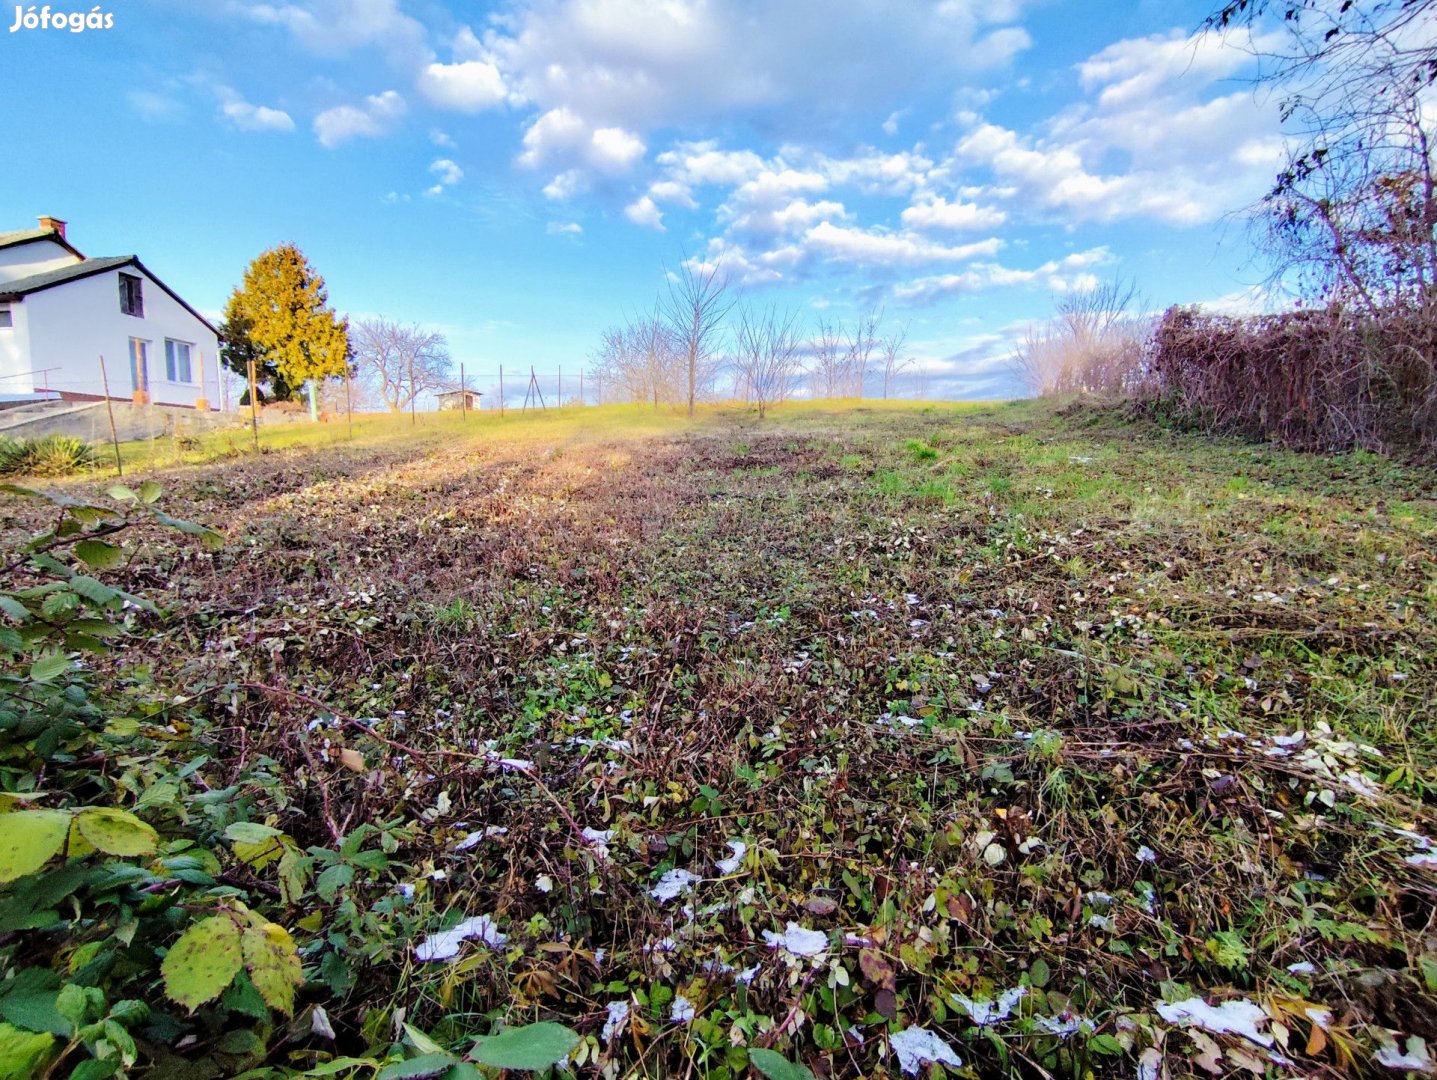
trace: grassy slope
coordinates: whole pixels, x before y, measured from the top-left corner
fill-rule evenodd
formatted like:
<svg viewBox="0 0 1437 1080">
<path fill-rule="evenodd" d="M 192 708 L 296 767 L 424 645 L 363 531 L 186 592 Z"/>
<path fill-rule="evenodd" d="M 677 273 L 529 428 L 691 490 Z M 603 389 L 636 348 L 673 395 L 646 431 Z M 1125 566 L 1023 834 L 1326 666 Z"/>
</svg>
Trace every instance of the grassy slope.
<svg viewBox="0 0 1437 1080">
<path fill-rule="evenodd" d="M 1135 1056 L 1156 1043 L 1176 1075 L 1207 1048 L 1156 1019 L 1152 1004 L 1196 994 L 1256 999 L 1287 1024 L 1286 1052 L 1310 1071 L 1367 1065 L 1379 1028 L 1437 1038 L 1437 956 L 1431 924 L 1437 874 L 1408 862 L 1417 847 L 1392 825 L 1434 836 L 1434 494 L 1431 475 L 1362 455 L 1325 459 L 1174 435 L 1107 415 L 1015 407 L 788 408 L 766 423 L 720 409 L 692 428 L 671 414 L 610 408 L 527 418 L 371 422 L 356 442 L 171 471 L 167 509 L 227 529 L 225 552 L 130 570 L 178 608 L 152 655 L 160 679 L 262 683 L 315 698 L 343 716 L 371 718 L 394 745 L 360 739 L 372 771 L 315 770 L 301 730 L 316 711 L 298 698 L 242 690 L 234 696 L 235 746 L 275 756 L 295 799 L 276 822 L 310 844 L 364 821 L 403 819 L 412 831 L 399 853 L 416 899 L 395 907 L 388 879 L 355 885 L 352 897 L 397 939 L 373 946 L 379 967 L 332 1016 L 346 1038 L 394 1004 L 442 1040 L 484 1026 L 480 1013 L 567 1019 L 597 1043 L 606 1003 L 632 996 L 643 1020 L 603 1052 L 646 1075 L 718 1074 L 743 1065 L 735 1044 L 769 1044 L 824 1074 L 885 1074 L 884 1024 L 938 1029 L 976 1070 L 1133 1073 Z M 416 965 L 405 946 L 446 913 L 495 914 L 510 936 L 502 951 L 474 948 L 458 966 Z M 996 1037 L 975 1028 L 952 994 L 983 1000 L 1022 983 L 1031 991 Z M 820 967 L 771 950 L 761 937 L 794 922 L 832 935 Z M 674 866 L 701 875 L 688 915 L 647 892 Z M 441 753 L 484 748 L 535 761 L 543 783 Z M 1090 1020 L 1069 1040 L 1043 1033 L 1041 1017 Z M 577 827 L 613 830 L 606 858 L 576 835 Z M 697 1005 L 695 1024 L 667 1023 L 675 993 Z M 1331 1032 L 1313 1037 L 1307 1002 L 1332 1010 Z M 455 842 L 491 824 L 509 831 L 459 853 Z M 716 870 L 732 839 L 747 846 L 737 871 Z M 735 984 L 731 971 L 756 966 L 751 985 Z"/>
</svg>

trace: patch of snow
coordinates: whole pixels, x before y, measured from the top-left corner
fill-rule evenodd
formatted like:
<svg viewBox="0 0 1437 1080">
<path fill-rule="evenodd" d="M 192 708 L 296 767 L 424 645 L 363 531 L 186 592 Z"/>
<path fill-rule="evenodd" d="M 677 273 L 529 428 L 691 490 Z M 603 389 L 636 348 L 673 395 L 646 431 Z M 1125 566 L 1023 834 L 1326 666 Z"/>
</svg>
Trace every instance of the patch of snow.
<svg viewBox="0 0 1437 1080">
<path fill-rule="evenodd" d="M 1067 1038 L 1087 1028 L 1091 1028 L 1091 1021 L 1067 1010 L 1055 1017 L 1036 1017 L 1033 1023 L 1037 1029 L 1060 1038 Z"/>
<path fill-rule="evenodd" d="M 1169 1023 L 1184 1023 L 1199 1027 L 1216 1034 L 1237 1034 L 1260 1046 L 1267 1047 L 1272 1046 L 1272 1036 L 1258 1032 L 1258 1025 L 1267 1021 L 1267 1014 L 1260 1006 L 1246 999 L 1228 1001 L 1218 1006 L 1212 1006 L 1199 996 L 1175 1003 L 1159 1003 L 1156 1007 L 1158 1014 Z"/>
<path fill-rule="evenodd" d="M 810 957 L 825 952 L 828 946 L 828 937 L 824 932 L 806 929 L 793 922 L 788 922 L 784 935 L 780 935 L 770 931 L 763 932 L 764 939 L 771 947 L 784 949 L 796 956 Z"/>
<path fill-rule="evenodd" d="M 901 1070 L 906 1074 L 916 1074 L 924 1064 L 939 1064 L 962 1068 L 962 1062 L 950 1045 L 935 1033 L 921 1027 L 913 1027 L 889 1036 L 889 1045 L 898 1058 Z"/>
<path fill-rule="evenodd" d="M 450 929 L 431 935 L 414 948 L 415 958 L 421 962 L 426 962 L 451 959 L 459 953 L 462 943 L 467 940 L 478 940 L 492 948 L 496 948 L 508 941 L 507 936 L 500 932 L 490 915 L 482 915 L 465 920 Z"/>
<path fill-rule="evenodd" d="M 1287 966 L 1286 969 L 1289 973 L 1296 974 L 1312 974 L 1316 973 L 1316 966 L 1310 962 L 1302 961 Z"/>
<path fill-rule="evenodd" d="M 1019 1003 L 1027 993 L 1027 987 L 1016 987 L 1001 994 L 996 1001 L 977 1001 L 956 993 L 951 995 L 951 1000 L 967 1011 L 974 1023 L 981 1027 L 997 1023 L 1008 1018 Z"/>
<path fill-rule="evenodd" d="M 1376 1055 L 1376 1061 L 1380 1064 L 1392 1069 L 1423 1072 L 1429 1072 L 1434 1068 L 1434 1062 L 1423 1039 L 1417 1036 L 1413 1036 L 1407 1039 L 1405 1054 L 1395 1043 L 1383 1047 Z"/>
<path fill-rule="evenodd" d="M 744 985 L 748 985 L 752 983 L 760 969 L 760 965 L 755 965 L 739 972 L 735 977 L 735 981 Z"/>
<path fill-rule="evenodd" d="M 663 875 L 658 883 L 649 893 L 652 897 L 662 903 L 672 900 L 692 890 L 695 883 L 702 879 L 686 869 L 677 868 L 669 871 Z"/>
<path fill-rule="evenodd" d="M 717 860 L 715 864 L 720 873 L 727 875 L 733 874 L 737 872 L 747 851 L 747 846 L 743 841 L 732 840 L 727 842 L 732 855 L 727 859 Z"/>
<path fill-rule="evenodd" d="M 1406 857 L 1405 862 L 1415 867 L 1431 869 L 1437 869 L 1437 854 L 1429 852 L 1420 852 Z"/>
</svg>

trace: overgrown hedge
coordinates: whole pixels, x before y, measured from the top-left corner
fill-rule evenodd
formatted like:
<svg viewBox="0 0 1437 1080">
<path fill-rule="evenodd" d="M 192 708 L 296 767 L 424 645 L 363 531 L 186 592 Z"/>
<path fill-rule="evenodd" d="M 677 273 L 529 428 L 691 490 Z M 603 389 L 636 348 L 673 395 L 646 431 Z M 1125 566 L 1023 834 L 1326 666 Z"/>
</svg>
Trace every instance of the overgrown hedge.
<svg viewBox="0 0 1437 1080">
<path fill-rule="evenodd" d="M 1157 327 L 1151 347 L 1149 376 L 1155 400 L 1206 429 L 1232 431 L 1302 449 L 1328 451 L 1362 448 L 1389 453 L 1430 453 L 1437 448 L 1437 315 L 1419 310 L 1386 310 L 1373 315 L 1337 306 L 1272 315 L 1237 318 L 1178 307 L 1169 309 Z"/>
</svg>

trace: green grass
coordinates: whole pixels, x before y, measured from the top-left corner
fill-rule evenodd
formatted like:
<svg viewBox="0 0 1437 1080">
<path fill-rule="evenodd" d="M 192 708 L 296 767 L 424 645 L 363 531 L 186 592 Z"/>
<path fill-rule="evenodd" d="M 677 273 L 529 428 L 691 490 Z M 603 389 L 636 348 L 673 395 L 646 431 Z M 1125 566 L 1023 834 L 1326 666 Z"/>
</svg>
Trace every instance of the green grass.
<svg viewBox="0 0 1437 1080">
<path fill-rule="evenodd" d="M 388 1032 L 394 1007 L 443 1042 L 459 1044 L 480 1015 L 564 1019 L 622 1076 L 745 1075 L 745 1046 L 768 1045 L 826 1075 L 892 1075 L 884 1033 L 918 1025 L 943 1033 L 976 1075 L 1134 1075 L 1140 1053 L 1160 1046 L 1170 1076 L 1196 1073 L 1200 1044 L 1157 1017 L 1153 1003 L 1198 995 L 1259 1001 L 1289 1034 L 1284 1052 L 1314 1074 L 1366 1068 L 1384 1031 L 1433 1036 L 1437 964 L 1429 923 L 1437 888 L 1399 828 L 1435 837 L 1437 649 L 1437 498 L 1431 473 L 1366 454 L 1319 457 L 1173 433 L 1116 413 L 1011 405 L 791 403 L 763 422 L 738 407 L 708 407 L 693 421 L 671 411 L 629 407 L 365 422 L 265 430 L 261 456 L 239 435 L 209 436 L 177 467 L 132 447 L 132 470 L 161 478 L 170 512 L 224 529 L 227 548 L 193 563 L 157 548 L 116 575 L 172 609 L 157 640 L 134 646 L 162 685 L 280 685 L 376 723 L 387 742 L 356 737 L 373 771 L 357 778 L 303 751 L 308 711 L 237 690 L 224 713 L 275 760 L 274 820 L 304 843 L 322 844 L 317 783 L 337 816 L 408 823 L 390 877 L 355 884 L 349 903 L 387 913 L 398 882 L 415 888 L 414 908 L 384 924 L 431 927 L 440 913 L 495 913 L 511 942 L 450 967 L 411 964 L 406 944 L 309 939 L 313 973 L 331 950 L 372 954 L 359 990 L 329 1012 L 350 1048 Z M 542 784 L 480 765 L 417 769 L 412 755 L 469 754 L 484 744 L 536 763 Z M 1012 1017 L 990 1030 L 975 1027 L 954 995 L 981 1000 L 1020 985 L 1029 991 Z M 830 936 L 819 968 L 766 946 L 791 921 Z M 690 918 L 649 891 L 675 867 L 700 875 Z M 608 1001 L 631 1001 L 640 1027 L 607 1048 L 598 1039 Z M 1044 1032 L 1044 1019 L 1075 1015 L 1088 1023 L 1069 1039 Z M 613 831 L 605 859 L 575 834 L 575 826 Z M 696 1004 L 694 1024 L 668 1023 L 675 994 Z M 457 840 L 489 825 L 509 830 L 460 853 Z M 1304 1002 L 1335 1013 L 1319 1041 Z M 737 869 L 717 871 L 731 840 L 746 845 Z M 217 749 L 211 785 L 224 789 L 224 753 Z"/>
</svg>

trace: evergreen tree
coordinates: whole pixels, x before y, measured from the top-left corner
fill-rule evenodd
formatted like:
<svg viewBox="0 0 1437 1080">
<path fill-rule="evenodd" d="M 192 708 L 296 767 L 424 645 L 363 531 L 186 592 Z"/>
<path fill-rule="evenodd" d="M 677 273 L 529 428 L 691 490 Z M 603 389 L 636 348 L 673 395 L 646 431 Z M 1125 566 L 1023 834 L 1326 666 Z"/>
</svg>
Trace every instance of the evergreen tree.
<svg viewBox="0 0 1437 1080">
<path fill-rule="evenodd" d="M 285 400 L 308 379 L 320 380 L 343 375 L 350 355 L 347 320 L 338 317 L 328 303 L 326 284 L 295 244 L 283 244 L 262 253 L 247 267 L 242 284 L 231 294 L 224 310 L 222 358 L 232 370 L 245 375 L 249 359 L 255 359 L 258 377 L 269 382 L 274 399 Z"/>
</svg>

